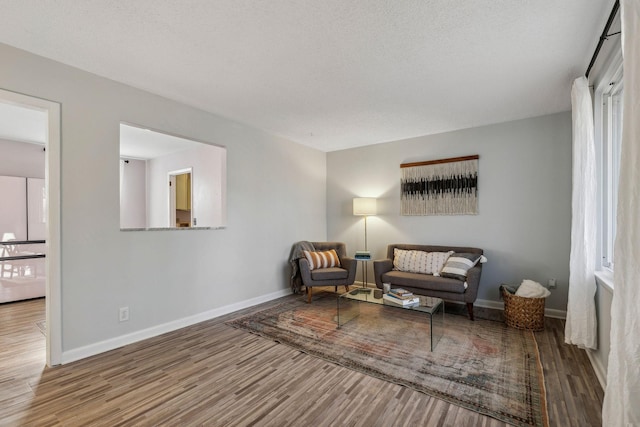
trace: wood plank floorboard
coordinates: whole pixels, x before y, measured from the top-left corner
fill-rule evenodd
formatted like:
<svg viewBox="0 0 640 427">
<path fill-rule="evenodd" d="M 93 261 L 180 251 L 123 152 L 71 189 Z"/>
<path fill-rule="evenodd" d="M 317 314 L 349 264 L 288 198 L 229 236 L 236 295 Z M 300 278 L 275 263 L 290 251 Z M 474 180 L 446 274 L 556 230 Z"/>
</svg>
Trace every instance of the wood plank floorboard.
<svg viewBox="0 0 640 427">
<path fill-rule="evenodd" d="M 280 426 L 468 426 L 503 427 L 504 423 L 398 385 L 380 380 L 319 359 L 278 343 L 225 325 L 226 320 L 255 310 L 249 309 L 166 334 L 66 365 L 50 368 L 45 367 L 45 339 L 37 323 L 45 319 L 44 298 L 0 305 L 0 426 Z M 584 351 L 564 343 L 564 321 L 547 318 L 544 332 L 535 333 L 543 364 L 551 426 L 601 426 L 602 390 Z M 279 300 L 262 305 L 276 304 Z"/>
</svg>

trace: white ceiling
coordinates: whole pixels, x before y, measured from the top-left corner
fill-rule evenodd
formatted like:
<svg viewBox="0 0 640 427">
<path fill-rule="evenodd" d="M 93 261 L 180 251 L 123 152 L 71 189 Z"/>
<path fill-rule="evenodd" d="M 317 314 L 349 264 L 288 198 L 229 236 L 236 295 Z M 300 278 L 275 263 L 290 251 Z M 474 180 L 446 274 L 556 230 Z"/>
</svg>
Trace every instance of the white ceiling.
<svg viewBox="0 0 640 427">
<path fill-rule="evenodd" d="M 585 71 L 614 0 L 406 0 L 118 0 L 76 1 L 7 0 L 2 2 L 1 42 L 203 109 L 325 151 L 329 151 L 570 110 L 570 82 Z"/>
</svg>

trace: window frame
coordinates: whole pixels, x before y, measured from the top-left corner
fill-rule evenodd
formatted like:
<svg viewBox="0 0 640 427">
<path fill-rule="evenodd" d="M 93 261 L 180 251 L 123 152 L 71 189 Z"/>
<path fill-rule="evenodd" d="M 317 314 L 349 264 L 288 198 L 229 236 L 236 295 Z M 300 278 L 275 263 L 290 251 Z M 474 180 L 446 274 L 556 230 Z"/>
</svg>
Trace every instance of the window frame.
<svg viewBox="0 0 640 427">
<path fill-rule="evenodd" d="M 621 51 L 614 53 L 607 63 L 602 74 L 594 83 L 594 134 L 598 159 L 598 202 L 599 208 L 598 237 L 596 269 L 613 271 L 614 263 L 613 255 L 614 251 L 618 186 L 620 147 L 622 128 L 623 64 Z"/>
</svg>

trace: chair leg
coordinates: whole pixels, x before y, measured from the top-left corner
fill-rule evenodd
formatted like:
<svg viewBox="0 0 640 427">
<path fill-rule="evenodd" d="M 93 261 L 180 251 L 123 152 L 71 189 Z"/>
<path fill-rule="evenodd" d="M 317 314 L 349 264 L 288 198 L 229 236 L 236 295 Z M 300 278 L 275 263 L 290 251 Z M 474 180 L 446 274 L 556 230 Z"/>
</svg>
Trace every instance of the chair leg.
<svg viewBox="0 0 640 427">
<path fill-rule="evenodd" d="M 467 303 L 467 308 L 470 320 L 473 321 L 474 321 L 473 304 L 474 303 Z"/>
<path fill-rule="evenodd" d="M 345 291 L 348 292 L 349 292 L 349 285 L 345 285 Z"/>
<path fill-rule="evenodd" d="M 312 289 L 311 287 L 307 287 L 307 294 L 308 298 L 307 299 L 307 303 L 311 303 L 312 293 Z"/>
</svg>

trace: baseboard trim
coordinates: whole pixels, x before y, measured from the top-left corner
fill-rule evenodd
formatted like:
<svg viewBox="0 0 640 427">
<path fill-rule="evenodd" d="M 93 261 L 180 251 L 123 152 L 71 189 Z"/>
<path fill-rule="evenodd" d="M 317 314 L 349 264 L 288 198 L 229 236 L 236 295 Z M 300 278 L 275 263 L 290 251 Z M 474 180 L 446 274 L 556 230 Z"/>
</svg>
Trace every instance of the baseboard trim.
<svg viewBox="0 0 640 427">
<path fill-rule="evenodd" d="M 606 390 L 606 379 L 607 373 L 599 359 L 593 356 L 593 351 L 586 348 L 586 352 L 589 359 L 596 375 L 603 390 Z"/>
<path fill-rule="evenodd" d="M 504 303 L 499 301 L 487 300 L 477 299 L 474 304 L 474 306 L 499 310 L 504 311 Z"/>
<path fill-rule="evenodd" d="M 500 301 L 486 300 L 478 299 L 474 304 L 475 306 L 500 310 L 504 311 L 504 302 Z M 554 309 L 545 308 L 545 317 L 548 317 L 562 319 L 566 319 L 566 311 Z"/>
<path fill-rule="evenodd" d="M 89 357 L 146 339 L 153 337 L 198 323 L 209 320 L 266 302 L 291 294 L 289 289 L 284 289 L 275 292 L 197 314 L 155 326 L 74 349 L 63 351 L 61 357 L 61 363 L 65 364 Z M 474 305 L 486 308 L 504 310 L 504 303 L 499 301 L 477 299 Z M 566 311 L 551 309 L 545 309 L 545 316 L 555 318 L 566 319 Z M 589 355 L 599 380 L 603 385 L 602 367 Z"/>
<path fill-rule="evenodd" d="M 500 301 L 477 299 L 474 304 L 474 306 L 499 310 L 504 311 L 504 302 Z M 567 312 L 565 310 L 561 310 L 545 308 L 545 317 L 556 318 L 566 320 L 566 316 Z M 353 283 L 360 286 L 364 286 L 363 282 L 357 281 Z M 372 287 L 372 283 L 369 283 L 369 287 Z M 376 287 L 374 282 L 373 287 Z"/>
<path fill-rule="evenodd" d="M 289 288 L 278 291 L 222 307 L 155 326 L 81 347 L 61 352 L 61 364 L 69 363 L 128 345 L 146 339 L 212 319 L 266 302 L 291 294 Z"/>
</svg>

